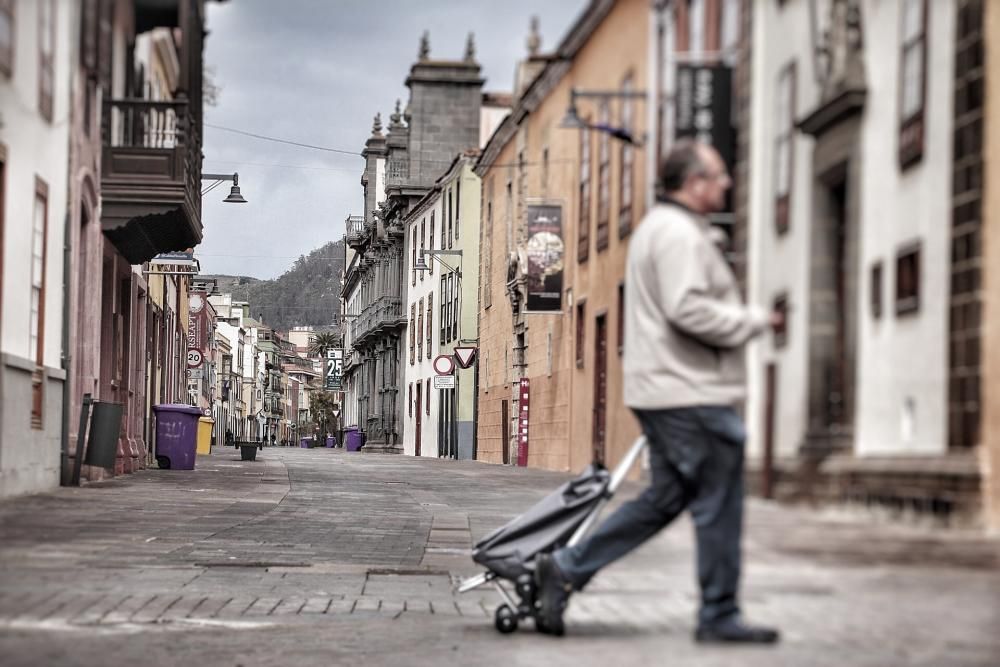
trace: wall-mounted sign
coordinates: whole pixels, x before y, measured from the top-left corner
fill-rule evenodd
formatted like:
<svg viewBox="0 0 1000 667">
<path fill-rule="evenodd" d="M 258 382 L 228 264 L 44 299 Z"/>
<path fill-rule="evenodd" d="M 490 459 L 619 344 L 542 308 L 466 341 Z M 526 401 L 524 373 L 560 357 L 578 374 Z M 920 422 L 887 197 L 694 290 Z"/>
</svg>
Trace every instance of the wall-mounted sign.
<svg viewBox="0 0 1000 667">
<path fill-rule="evenodd" d="M 187 364 L 188 368 L 200 368 L 204 361 L 202 353 L 199 350 L 189 349 L 187 353 Z"/>
<path fill-rule="evenodd" d="M 325 390 L 338 391 L 342 390 L 344 352 L 343 348 L 329 348 L 326 350 L 324 388 Z"/>
<path fill-rule="evenodd" d="M 719 153 L 731 171 L 734 165 L 735 145 L 731 111 L 731 69 L 723 65 L 678 64 L 677 69 L 675 99 L 675 129 L 674 136 L 678 138 L 691 137 L 713 146 Z"/>
<path fill-rule="evenodd" d="M 560 312 L 562 307 L 564 248 L 562 236 L 562 209 L 560 205 L 536 204 L 527 206 L 527 245 L 526 290 L 527 294 L 525 310 L 529 312 Z"/>
<path fill-rule="evenodd" d="M 518 444 L 517 455 L 517 465 L 521 467 L 527 466 L 528 459 L 529 435 L 530 382 L 528 378 L 521 378 L 519 382 L 517 433 Z"/>
<path fill-rule="evenodd" d="M 456 386 L 456 379 L 454 375 L 435 375 L 433 378 L 433 385 L 434 389 L 454 389 Z"/>
</svg>

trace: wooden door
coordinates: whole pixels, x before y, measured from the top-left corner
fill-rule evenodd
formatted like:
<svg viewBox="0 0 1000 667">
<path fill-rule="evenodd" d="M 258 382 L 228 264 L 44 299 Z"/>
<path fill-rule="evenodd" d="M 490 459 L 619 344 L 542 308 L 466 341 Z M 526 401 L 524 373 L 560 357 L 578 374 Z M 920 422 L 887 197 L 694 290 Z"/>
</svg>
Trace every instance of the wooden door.
<svg viewBox="0 0 1000 667">
<path fill-rule="evenodd" d="M 510 463 L 510 425 L 509 402 L 506 398 L 501 403 L 501 425 L 502 463 L 506 465 Z"/>
<path fill-rule="evenodd" d="M 776 363 L 768 363 L 766 367 L 765 382 L 764 446 L 762 468 L 761 493 L 764 498 L 772 498 L 774 487 L 774 432 L 776 420 Z"/>
<path fill-rule="evenodd" d="M 607 397 L 607 319 L 605 314 L 597 315 L 595 329 L 595 348 L 593 414 L 593 462 L 605 463 L 606 451 L 606 419 Z"/>
<path fill-rule="evenodd" d="M 416 382 L 416 391 L 415 396 L 416 400 L 415 411 L 415 445 L 414 456 L 421 456 L 422 417 L 423 411 L 422 392 L 423 382 Z"/>
</svg>

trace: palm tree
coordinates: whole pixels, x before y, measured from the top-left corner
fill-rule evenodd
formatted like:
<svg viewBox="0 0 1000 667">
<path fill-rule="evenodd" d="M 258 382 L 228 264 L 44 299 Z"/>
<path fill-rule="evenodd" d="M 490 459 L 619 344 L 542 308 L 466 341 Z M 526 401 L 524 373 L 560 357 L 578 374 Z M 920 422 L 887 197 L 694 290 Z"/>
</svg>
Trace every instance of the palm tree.
<svg viewBox="0 0 1000 667">
<path fill-rule="evenodd" d="M 309 353 L 314 356 L 325 357 L 327 349 L 339 347 L 341 342 L 340 336 L 333 332 L 321 332 L 316 334 L 311 338 L 309 348 Z"/>
</svg>

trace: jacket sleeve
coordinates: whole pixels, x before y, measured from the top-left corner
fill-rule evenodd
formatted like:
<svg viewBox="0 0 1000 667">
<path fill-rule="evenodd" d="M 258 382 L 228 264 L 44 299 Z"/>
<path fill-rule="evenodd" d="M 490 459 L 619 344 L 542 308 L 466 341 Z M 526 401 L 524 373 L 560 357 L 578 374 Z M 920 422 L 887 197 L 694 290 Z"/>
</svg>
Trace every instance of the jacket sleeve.
<svg viewBox="0 0 1000 667">
<path fill-rule="evenodd" d="M 710 247 L 691 234 L 677 233 L 661 239 L 656 254 L 660 260 L 655 265 L 656 279 L 664 314 L 668 323 L 684 333 L 707 345 L 723 348 L 731 348 L 741 346 L 763 331 L 767 324 L 768 316 L 762 309 L 725 302 L 711 295 L 709 276 Z"/>
</svg>

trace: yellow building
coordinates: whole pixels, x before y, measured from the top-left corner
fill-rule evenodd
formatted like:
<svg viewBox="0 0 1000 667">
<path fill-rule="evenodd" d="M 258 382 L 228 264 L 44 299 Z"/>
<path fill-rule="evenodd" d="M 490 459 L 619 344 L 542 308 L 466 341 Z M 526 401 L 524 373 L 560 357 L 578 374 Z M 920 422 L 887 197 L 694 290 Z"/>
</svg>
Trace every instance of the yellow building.
<svg viewBox="0 0 1000 667">
<path fill-rule="evenodd" d="M 622 403 L 620 340 L 621 287 L 629 233 L 645 212 L 647 197 L 646 150 L 611 137 L 608 133 L 560 127 L 571 105 L 571 91 L 633 93 L 647 89 L 650 3 L 640 0 L 590 2 L 552 55 L 539 55 L 537 35 L 529 38 L 530 58 L 518 72 L 538 75 L 516 84 L 514 108 L 490 139 L 476 167 L 483 189 L 480 272 L 478 460 L 561 470 L 581 468 L 594 458 L 615 464 L 638 432 L 636 421 Z M 582 120 L 628 128 L 637 139 L 646 135 L 644 100 L 620 94 L 603 98 L 578 95 L 575 106 Z M 556 257 L 552 234 L 562 237 L 562 257 Z"/>
</svg>

